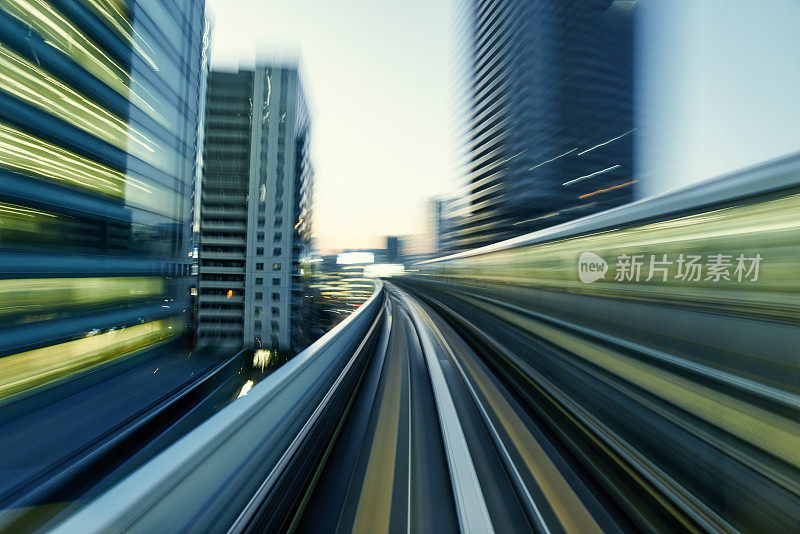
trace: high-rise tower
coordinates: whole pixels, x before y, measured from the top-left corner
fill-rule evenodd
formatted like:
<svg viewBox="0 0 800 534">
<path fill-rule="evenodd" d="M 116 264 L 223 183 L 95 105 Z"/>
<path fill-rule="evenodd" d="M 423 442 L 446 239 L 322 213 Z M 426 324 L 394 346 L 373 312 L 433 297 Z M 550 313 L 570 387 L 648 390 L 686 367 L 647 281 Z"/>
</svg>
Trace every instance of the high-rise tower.
<svg viewBox="0 0 800 534">
<path fill-rule="evenodd" d="M 301 256 L 310 243 L 311 198 L 313 173 L 309 158 L 309 117 L 298 71 L 296 67 L 269 65 L 236 72 L 212 71 L 209 76 L 205 126 L 204 168 L 202 182 L 199 261 L 198 334 L 199 344 L 220 347 L 257 346 L 291 350 L 301 296 L 299 280 Z"/>
<path fill-rule="evenodd" d="M 204 1 L 182 0 L 169 9 L 159 2 L 133 0 L 125 2 L 73 2 L 0 0 L 0 291 L 0 361 L 0 375 L 14 380 L 0 381 L 0 396 L 44 383 L 178 337 L 188 329 L 190 309 L 193 192 L 195 179 L 205 40 Z M 25 362 L 25 379 L 15 375 L 17 362 Z"/>
<path fill-rule="evenodd" d="M 455 226 L 451 234 L 454 248 L 463 249 L 488 244 L 625 203 L 631 199 L 632 165 L 632 2 L 604 0 L 470 0 L 464 3 L 462 31 L 464 44 L 462 80 L 465 110 L 462 129 L 464 148 L 461 158 L 465 181 L 463 195 L 454 214 Z"/>
</svg>

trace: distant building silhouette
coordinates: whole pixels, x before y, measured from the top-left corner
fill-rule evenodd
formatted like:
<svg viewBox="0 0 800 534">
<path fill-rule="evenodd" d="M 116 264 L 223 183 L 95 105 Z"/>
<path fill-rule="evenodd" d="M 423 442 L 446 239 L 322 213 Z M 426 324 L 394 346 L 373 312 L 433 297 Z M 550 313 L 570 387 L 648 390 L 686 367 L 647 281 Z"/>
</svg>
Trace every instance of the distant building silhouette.
<svg viewBox="0 0 800 534">
<path fill-rule="evenodd" d="M 388 262 L 393 263 L 397 263 L 401 261 L 401 247 L 400 238 L 397 236 L 387 236 L 386 258 Z"/>
<path fill-rule="evenodd" d="M 428 201 L 427 226 L 428 238 L 430 242 L 430 249 L 429 251 L 432 256 L 441 256 L 452 250 L 452 233 L 457 220 L 453 218 L 452 212 L 454 203 L 453 198 L 445 197 L 434 197 Z"/>
</svg>

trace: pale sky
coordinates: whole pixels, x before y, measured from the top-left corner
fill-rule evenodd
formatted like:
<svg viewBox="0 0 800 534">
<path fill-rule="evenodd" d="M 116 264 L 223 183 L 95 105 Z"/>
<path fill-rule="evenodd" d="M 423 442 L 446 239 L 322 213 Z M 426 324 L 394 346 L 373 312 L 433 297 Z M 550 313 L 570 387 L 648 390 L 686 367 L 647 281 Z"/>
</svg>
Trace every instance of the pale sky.
<svg viewBox="0 0 800 534">
<path fill-rule="evenodd" d="M 639 3 L 637 41 L 637 136 L 638 146 L 636 175 L 639 180 L 639 197 L 645 197 L 800 151 L 800 0 L 648 0 Z"/>
<path fill-rule="evenodd" d="M 453 167 L 452 86 L 454 49 L 453 38 L 455 0 L 207 0 L 207 6 L 213 27 L 211 67 L 252 67 L 255 58 L 300 58 L 312 120 L 312 156 L 316 173 L 314 230 L 321 250 L 385 246 L 384 236 L 420 233 L 425 230 L 425 206 L 428 198 L 455 188 Z"/>
<path fill-rule="evenodd" d="M 454 140 L 455 0 L 206 0 L 213 23 L 212 67 L 252 67 L 255 58 L 300 58 L 312 119 L 312 156 L 316 171 L 314 230 L 321 250 L 385 246 L 384 235 L 420 234 L 426 230 L 426 202 L 431 196 L 455 191 L 459 181 L 452 162 L 457 144 Z M 648 0 L 637 5 L 636 121 L 638 197 L 648 196 L 792 152 L 800 148 L 800 67 L 800 2 L 796 0 Z"/>
</svg>

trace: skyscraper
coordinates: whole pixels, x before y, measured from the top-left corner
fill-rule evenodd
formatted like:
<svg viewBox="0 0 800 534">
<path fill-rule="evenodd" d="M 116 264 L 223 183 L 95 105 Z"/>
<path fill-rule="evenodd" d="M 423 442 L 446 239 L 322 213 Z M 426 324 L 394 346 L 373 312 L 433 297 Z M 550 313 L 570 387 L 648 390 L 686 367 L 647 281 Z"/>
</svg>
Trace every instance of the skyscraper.
<svg viewBox="0 0 800 534">
<path fill-rule="evenodd" d="M 208 95 L 206 108 L 204 162 L 201 203 L 199 265 L 198 330 L 199 344 L 220 347 L 258 346 L 288 350 L 293 348 L 301 299 L 300 260 L 310 243 L 313 170 L 309 158 L 309 117 L 298 71 L 296 67 L 269 65 L 236 72 L 212 71 L 209 75 Z"/>
<path fill-rule="evenodd" d="M 464 3 L 462 30 L 464 47 L 462 81 L 465 113 L 462 124 L 464 192 L 453 215 L 457 225 L 452 232 L 457 250 L 491 243 L 622 204 L 631 200 L 632 166 L 632 2 L 616 0 L 567 0 L 556 2 L 545 0 L 470 0 Z"/>
<path fill-rule="evenodd" d="M 169 9 L 160 3 L 133 0 L 125 3 L 0 1 L 0 266 L 0 377 L 21 378 L 7 369 L 25 361 L 26 378 L 14 385 L 0 379 L 0 396 L 60 378 L 70 373 L 170 340 L 185 332 L 189 317 L 192 200 L 198 142 L 198 122 L 205 44 L 204 1 L 184 0 Z"/>
</svg>

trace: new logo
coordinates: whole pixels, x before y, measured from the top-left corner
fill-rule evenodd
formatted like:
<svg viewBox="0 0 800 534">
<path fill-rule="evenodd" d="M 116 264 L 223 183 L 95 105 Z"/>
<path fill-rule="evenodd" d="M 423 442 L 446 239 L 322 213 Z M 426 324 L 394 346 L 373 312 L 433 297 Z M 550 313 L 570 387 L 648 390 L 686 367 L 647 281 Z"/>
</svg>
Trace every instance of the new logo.
<svg viewBox="0 0 800 534">
<path fill-rule="evenodd" d="M 603 258 L 592 252 L 584 252 L 579 256 L 578 263 L 578 273 L 580 280 L 584 283 L 591 283 L 599 279 L 603 278 L 608 270 L 608 264 Z"/>
</svg>

